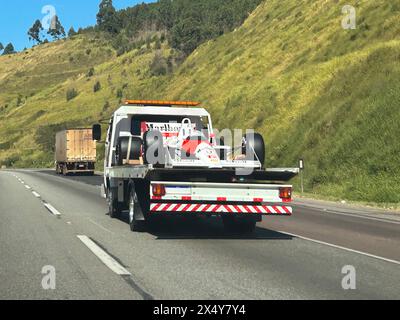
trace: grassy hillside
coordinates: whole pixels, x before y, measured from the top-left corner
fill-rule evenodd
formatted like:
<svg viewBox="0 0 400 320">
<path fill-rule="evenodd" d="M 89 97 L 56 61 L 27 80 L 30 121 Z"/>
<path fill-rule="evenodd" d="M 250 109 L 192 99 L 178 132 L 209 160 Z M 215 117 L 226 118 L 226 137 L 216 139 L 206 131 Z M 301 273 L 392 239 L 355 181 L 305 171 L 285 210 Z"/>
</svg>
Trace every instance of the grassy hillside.
<svg viewBox="0 0 400 320">
<path fill-rule="evenodd" d="M 91 124 L 95 120 L 109 115 L 119 102 L 121 95 L 135 98 L 193 99 L 202 101 L 210 109 L 219 128 L 253 128 L 263 133 L 268 144 L 268 165 L 273 166 L 293 166 L 301 156 L 306 160 L 306 175 L 307 191 L 346 199 L 390 203 L 400 202 L 400 126 L 400 23 L 400 6 L 397 2 L 379 1 L 354 1 L 357 12 L 357 30 L 345 30 L 341 28 L 341 9 L 349 1 L 304 0 L 300 1 L 270 1 L 261 4 L 241 28 L 199 47 L 173 75 L 153 76 L 149 69 L 155 54 L 155 49 L 138 49 L 119 57 L 110 49 L 93 40 L 88 41 L 84 36 L 36 48 L 24 58 L 25 53 L 0 59 L 0 162 L 22 166 L 52 165 L 52 134 L 62 126 Z M 79 94 L 75 99 L 66 102 L 66 91 L 75 87 Z M 158 55 L 168 57 L 171 50 L 164 44 Z M 75 67 L 68 57 L 79 53 L 81 58 Z M 94 94 L 93 87 L 98 80 L 103 88 Z M 87 73 L 92 65 L 96 65 L 94 75 L 88 78 Z M 92 58 L 83 60 L 88 49 Z"/>
</svg>

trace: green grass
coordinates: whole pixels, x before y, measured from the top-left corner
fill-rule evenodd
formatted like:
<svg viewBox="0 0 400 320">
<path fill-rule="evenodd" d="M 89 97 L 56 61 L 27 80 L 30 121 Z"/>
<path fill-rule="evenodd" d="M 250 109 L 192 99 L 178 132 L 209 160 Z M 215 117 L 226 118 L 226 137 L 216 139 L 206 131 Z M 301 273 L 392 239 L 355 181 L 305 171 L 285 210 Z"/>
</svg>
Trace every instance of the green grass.
<svg viewBox="0 0 400 320">
<path fill-rule="evenodd" d="M 172 74 L 154 77 L 149 69 L 155 54 L 154 50 L 136 50 L 119 57 L 99 40 L 86 41 L 82 36 L 36 48 L 23 59 L 25 53 L 0 58 L 0 149 L 0 162 L 13 163 L 18 166 L 52 165 L 51 143 L 43 144 L 41 139 L 59 127 L 71 124 L 89 125 L 101 118 L 107 118 L 119 104 L 118 91 L 123 91 L 123 97 L 200 100 L 211 111 L 217 128 L 254 128 L 263 134 L 268 144 L 268 166 L 295 166 L 300 157 L 305 159 L 307 168 L 305 174 L 307 192 L 348 200 L 384 203 L 400 203 L 400 107 L 400 9 L 398 5 L 385 1 L 358 1 L 354 4 L 357 10 L 357 30 L 345 30 L 341 28 L 341 9 L 349 1 L 332 1 L 328 3 L 324 0 L 280 1 L 264 1 L 241 27 L 200 47 Z M 66 92 L 72 88 L 78 89 L 78 96 L 67 103 Z M 94 94 L 93 87 L 98 80 L 102 89 Z M 95 74 L 88 79 L 87 74 L 91 67 L 95 68 Z M 85 57 L 85 50 L 92 48 L 91 59 Z M 170 48 L 164 47 L 161 54 L 170 55 Z M 16 105 L 19 94 L 23 102 L 21 106 Z M 1 109 L 5 104 L 9 105 L 7 109 Z M 111 107 L 105 109 L 106 101 Z"/>
</svg>

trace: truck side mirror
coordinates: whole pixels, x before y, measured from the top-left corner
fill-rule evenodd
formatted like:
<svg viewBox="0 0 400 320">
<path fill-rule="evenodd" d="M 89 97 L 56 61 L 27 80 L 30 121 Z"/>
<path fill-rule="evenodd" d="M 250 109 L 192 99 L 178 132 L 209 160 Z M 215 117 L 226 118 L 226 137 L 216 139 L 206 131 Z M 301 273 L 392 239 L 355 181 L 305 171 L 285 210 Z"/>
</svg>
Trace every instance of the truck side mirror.
<svg viewBox="0 0 400 320">
<path fill-rule="evenodd" d="M 101 125 L 99 124 L 97 124 L 93 126 L 92 131 L 92 139 L 95 141 L 100 141 L 101 139 L 102 134 Z"/>
</svg>

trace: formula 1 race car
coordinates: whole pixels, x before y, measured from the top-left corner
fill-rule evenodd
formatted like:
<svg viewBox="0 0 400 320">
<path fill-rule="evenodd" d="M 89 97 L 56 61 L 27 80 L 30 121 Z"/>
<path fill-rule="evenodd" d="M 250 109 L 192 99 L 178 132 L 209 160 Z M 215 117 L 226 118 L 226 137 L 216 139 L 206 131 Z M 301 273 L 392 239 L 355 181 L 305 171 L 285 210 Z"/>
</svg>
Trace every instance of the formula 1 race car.
<svg viewBox="0 0 400 320">
<path fill-rule="evenodd" d="M 116 149 L 115 158 L 117 165 L 132 164 L 148 164 L 168 168 L 190 167 L 209 168 L 223 168 L 262 169 L 265 161 L 265 144 L 261 134 L 249 133 L 243 137 L 242 144 L 239 148 L 224 146 L 223 140 L 216 137 L 213 129 L 210 115 L 205 109 L 195 108 L 145 107 L 122 107 L 121 114 L 124 108 L 129 108 L 131 128 L 126 130 L 126 134 L 120 129 Z M 125 121 L 122 117 L 119 121 L 119 128 Z M 109 163 L 113 163 L 113 154 L 109 154 L 111 158 Z M 241 151 L 235 155 L 236 150 Z"/>
</svg>

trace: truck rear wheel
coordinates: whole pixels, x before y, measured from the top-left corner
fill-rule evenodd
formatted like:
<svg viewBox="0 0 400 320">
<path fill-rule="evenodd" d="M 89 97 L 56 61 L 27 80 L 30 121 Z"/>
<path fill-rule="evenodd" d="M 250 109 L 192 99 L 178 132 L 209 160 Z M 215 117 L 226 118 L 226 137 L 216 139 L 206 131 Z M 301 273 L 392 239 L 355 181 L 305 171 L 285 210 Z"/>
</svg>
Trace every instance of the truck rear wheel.
<svg viewBox="0 0 400 320">
<path fill-rule="evenodd" d="M 129 219 L 130 227 L 131 231 L 136 232 L 141 232 L 145 231 L 146 227 L 146 222 L 144 218 L 143 212 L 139 201 L 139 198 L 136 193 L 134 188 L 132 188 L 130 193 L 129 200 Z"/>
<path fill-rule="evenodd" d="M 246 234 L 251 234 L 255 232 L 256 224 L 256 220 L 254 219 L 244 219 L 246 218 L 237 219 L 234 217 L 223 217 L 223 219 L 224 227 L 226 231 L 231 233 Z"/>
<path fill-rule="evenodd" d="M 110 188 L 109 187 L 107 198 L 109 206 L 109 214 L 110 218 L 118 218 L 120 215 L 122 211 L 122 208 L 118 201 L 117 193 L 114 189 Z"/>
</svg>

